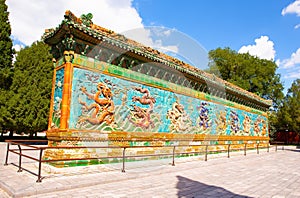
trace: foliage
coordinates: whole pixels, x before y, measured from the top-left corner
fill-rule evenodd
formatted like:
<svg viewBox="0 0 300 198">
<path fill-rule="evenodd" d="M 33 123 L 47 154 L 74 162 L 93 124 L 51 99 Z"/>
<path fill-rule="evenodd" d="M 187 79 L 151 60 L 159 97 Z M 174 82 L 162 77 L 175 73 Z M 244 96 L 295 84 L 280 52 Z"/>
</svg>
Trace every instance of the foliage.
<svg viewBox="0 0 300 198">
<path fill-rule="evenodd" d="M 0 0 L 0 88 L 8 90 L 11 81 L 10 78 L 12 64 L 13 52 L 12 45 L 12 41 L 10 37 L 11 33 L 11 29 L 8 17 L 7 6 L 5 3 L 5 0 Z"/>
<path fill-rule="evenodd" d="M 283 97 L 283 86 L 280 80 L 280 75 L 276 73 L 277 65 L 272 61 L 267 60 L 252 56 L 248 53 L 241 54 L 229 48 L 218 48 L 209 52 L 210 63 L 208 72 L 212 73 L 219 77 L 240 87 L 248 91 L 256 94 L 265 99 L 273 100 L 273 104 L 274 108 L 278 107 Z"/>
<path fill-rule="evenodd" d="M 40 131 L 47 129 L 48 118 L 51 94 L 53 70 L 52 56 L 49 52 L 49 46 L 48 46 L 42 42 L 35 42 L 29 47 L 20 50 L 17 54 L 16 61 L 14 65 L 14 72 L 11 90 L 13 94 L 9 100 L 9 106 L 8 110 L 10 113 L 13 129 L 18 132 L 30 133 Z"/>
<path fill-rule="evenodd" d="M 287 130 L 296 132 L 300 133 L 300 79 L 298 79 L 293 82 L 291 86 L 288 90 L 287 94 L 283 101 L 282 105 L 281 105 L 277 114 L 278 118 L 278 129 L 283 130 Z"/>
<path fill-rule="evenodd" d="M 272 123 L 269 126 L 269 136 L 271 141 L 274 141 L 276 139 L 276 135 L 278 130 L 278 125 L 279 123 L 277 113 L 276 111 L 269 111 L 268 113 L 268 117 L 269 123 Z"/>
<path fill-rule="evenodd" d="M 9 88 L 11 84 L 12 80 L 11 81 L 12 67 L 12 60 L 14 52 L 13 53 L 12 44 L 13 46 L 12 41 L 10 37 L 11 33 L 11 29 L 8 17 L 9 13 L 7 11 L 7 5 L 5 4 L 5 0 L 0 0 L 0 127 L 1 135 L 3 135 L 3 132 L 7 130 L 8 127 L 6 123 L 8 123 L 6 118 L 9 114 L 6 107 L 7 103 L 7 99 L 9 96 Z"/>
</svg>

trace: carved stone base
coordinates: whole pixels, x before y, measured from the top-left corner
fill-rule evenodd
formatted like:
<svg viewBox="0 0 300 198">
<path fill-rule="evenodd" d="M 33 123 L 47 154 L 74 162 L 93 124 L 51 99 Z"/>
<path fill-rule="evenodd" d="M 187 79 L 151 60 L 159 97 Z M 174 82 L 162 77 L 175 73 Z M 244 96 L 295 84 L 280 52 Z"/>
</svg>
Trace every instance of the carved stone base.
<svg viewBox="0 0 300 198">
<path fill-rule="evenodd" d="M 91 131 L 47 131 L 48 145 L 49 146 L 58 148 L 45 150 L 44 155 L 44 159 L 53 160 L 62 160 L 60 161 L 51 162 L 50 164 L 56 167 L 61 167 L 84 166 L 98 164 L 105 164 L 122 162 L 123 151 L 125 146 L 125 156 L 133 156 L 135 157 L 126 158 L 126 161 L 134 161 L 150 159 L 157 159 L 169 157 L 172 157 L 173 149 L 175 145 L 175 149 L 176 157 L 198 155 L 203 155 L 206 150 L 206 145 L 212 145 L 208 147 L 208 152 L 215 153 L 223 152 L 227 151 L 229 143 L 231 150 L 243 150 L 246 143 L 247 145 L 247 149 L 255 149 L 258 142 L 260 147 L 268 147 L 268 139 L 264 137 L 221 136 L 211 136 L 184 134 L 141 133 L 119 132 L 106 132 L 106 133 Z M 75 147 L 70 149 L 64 147 Z M 162 154 L 170 154 L 165 156 Z M 195 146 L 197 145 L 204 145 L 202 146 Z"/>
</svg>

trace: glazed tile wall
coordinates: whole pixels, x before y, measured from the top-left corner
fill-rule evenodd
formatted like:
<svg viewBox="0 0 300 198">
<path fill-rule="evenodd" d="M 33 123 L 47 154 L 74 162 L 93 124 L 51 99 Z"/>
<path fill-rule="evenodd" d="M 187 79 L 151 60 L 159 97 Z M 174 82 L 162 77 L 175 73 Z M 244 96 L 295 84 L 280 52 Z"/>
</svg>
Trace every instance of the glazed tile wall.
<svg viewBox="0 0 300 198">
<path fill-rule="evenodd" d="M 107 73 L 97 72 L 75 67 L 73 70 L 72 91 L 69 124 L 69 129 L 76 129 L 110 131 L 149 132 L 190 134 L 234 135 L 239 136 L 268 136 L 268 131 L 267 118 L 260 113 L 254 113 L 229 106 L 177 93 L 177 90 L 168 90 L 139 83 L 136 78 L 132 81 L 110 75 Z M 122 75 L 122 71 L 118 72 L 113 71 Z M 148 78 L 145 74 L 143 78 Z M 154 79 L 150 79 L 149 82 Z"/>
</svg>

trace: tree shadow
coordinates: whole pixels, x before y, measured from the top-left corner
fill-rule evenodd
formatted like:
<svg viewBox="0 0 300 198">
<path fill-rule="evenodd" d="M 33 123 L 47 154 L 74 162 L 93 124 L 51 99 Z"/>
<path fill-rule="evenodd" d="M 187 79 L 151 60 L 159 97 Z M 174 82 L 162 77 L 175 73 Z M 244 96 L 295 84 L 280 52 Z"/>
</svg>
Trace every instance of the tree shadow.
<svg viewBox="0 0 300 198">
<path fill-rule="evenodd" d="M 296 152 L 300 152 L 300 150 L 298 149 L 286 149 L 284 150 Z"/>
<path fill-rule="evenodd" d="M 228 198 L 230 197 L 241 198 L 245 198 L 250 196 L 245 196 L 233 193 L 223 188 L 211 185 L 209 185 L 196 181 L 180 176 L 177 176 L 178 181 L 177 186 L 176 186 L 178 190 L 177 197 L 196 198 L 201 198 L 199 197 L 207 198 L 224 197 Z"/>
</svg>

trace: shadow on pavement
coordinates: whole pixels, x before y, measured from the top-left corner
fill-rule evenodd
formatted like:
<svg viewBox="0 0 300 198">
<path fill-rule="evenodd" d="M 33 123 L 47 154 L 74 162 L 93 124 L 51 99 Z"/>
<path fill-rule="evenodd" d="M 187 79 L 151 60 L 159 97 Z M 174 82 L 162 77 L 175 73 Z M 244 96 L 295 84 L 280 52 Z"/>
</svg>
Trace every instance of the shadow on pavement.
<svg viewBox="0 0 300 198">
<path fill-rule="evenodd" d="M 296 149 L 286 149 L 284 150 L 296 152 L 300 152 L 300 150 Z"/>
<path fill-rule="evenodd" d="M 209 185 L 196 181 L 195 181 L 181 176 L 177 176 L 178 182 L 176 188 L 177 186 L 178 191 L 177 196 L 180 197 L 199 198 L 201 197 L 206 198 L 225 197 L 240 197 L 240 198 L 244 197 L 244 198 L 249 196 L 245 196 L 233 193 L 223 188 L 211 185 Z"/>
</svg>

